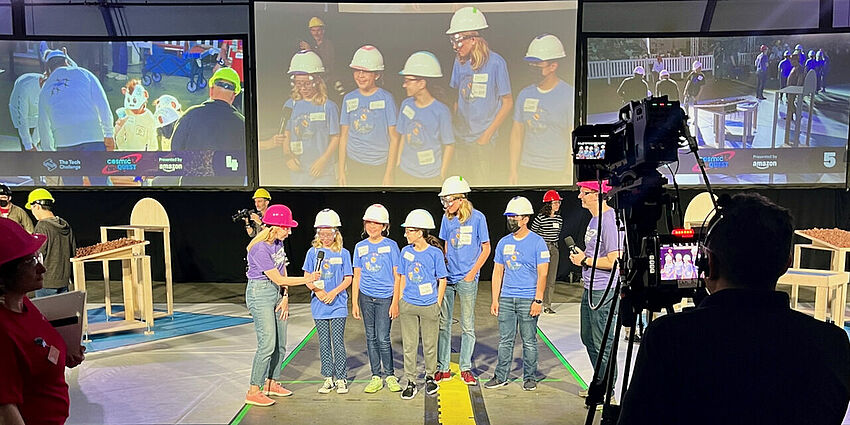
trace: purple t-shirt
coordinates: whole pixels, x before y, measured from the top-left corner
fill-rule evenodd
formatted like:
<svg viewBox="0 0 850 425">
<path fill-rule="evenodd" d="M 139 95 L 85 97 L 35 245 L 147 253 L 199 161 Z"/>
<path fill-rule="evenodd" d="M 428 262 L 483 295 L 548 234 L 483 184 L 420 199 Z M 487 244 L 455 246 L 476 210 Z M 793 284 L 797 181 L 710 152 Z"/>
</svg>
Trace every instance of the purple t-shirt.
<svg viewBox="0 0 850 425">
<path fill-rule="evenodd" d="M 264 272 L 277 267 L 281 275 L 286 276 L 286 266 L 287 260 L 282 241 L 276 240 L 272 243 L 260 242 L 253 245 L 247 255 L 248 269 L 245 276 L 249 279 L 268 279 Z"/>
<path fill-rule="evenodd" d="M 610 253 L 621 249 L 623 239 L 616 225 L 614 210 L 610 209 L 601 213 L 602 221 L 601 231 L 602 237 L 599 247 L 599 257 L 597 261 Z M 584 253 L 588 258 L 586 262 L 590 267 L 593 263 L 594 251 L 596 246 L 597 236 L 597 225 L 599 216 L 590 219 L 585 236 L 585 248 Z M 610 270 L 604 270 L 597 268 L 593 276 L 593 290 L 604 290 L 610 278 L 611 273 Z M 586 289 L 590 289 L 590 280 L 592 268 L 588 267 L 583 267 L 582 274 L 582 281 Z"/>
</svg>

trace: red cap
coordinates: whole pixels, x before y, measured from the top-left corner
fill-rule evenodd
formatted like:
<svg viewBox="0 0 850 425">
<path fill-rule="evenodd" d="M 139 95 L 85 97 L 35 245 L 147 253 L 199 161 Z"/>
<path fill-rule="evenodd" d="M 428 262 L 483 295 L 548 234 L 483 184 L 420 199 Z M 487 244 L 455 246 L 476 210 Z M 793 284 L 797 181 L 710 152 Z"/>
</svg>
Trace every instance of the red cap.
<svg viewBox="0 0 850 425">
<path fill-rule="evenodd" d="M 549 202 L 557 200 L 557 201 L 561 201 L 562 199 L 556 190 L 549 190 L 544 194 L 543 201 L 544 202 Z"/>
<path fill-rule="evenodd" d="M 596 181 L 583 181 L 575 183 L 579 187 L 587 188 L 594 191 L 599 192 L 599 183 Z M 611 187 L 606 181 L 603 181 L 602 188 L 602 194 L 606 193 L 610 191 Z"/>
<path fill-rule="evenodd" d="M 268 225 L 293 228 L 298 226 L 298 223 L 293 219 L 291 210 L 283 204 L 276 204 L 269 207 L 268 208 L 263 216 L 262 222 Z"/>
<path fill-rule="evenodd" d="M 15 221 L 5 218 L 0 218 L 0 265 L 35 253 L 43 245 L 46 240 L 46 236 L 42 234 L 30 234 L 25 230 Z"/>
</svg>

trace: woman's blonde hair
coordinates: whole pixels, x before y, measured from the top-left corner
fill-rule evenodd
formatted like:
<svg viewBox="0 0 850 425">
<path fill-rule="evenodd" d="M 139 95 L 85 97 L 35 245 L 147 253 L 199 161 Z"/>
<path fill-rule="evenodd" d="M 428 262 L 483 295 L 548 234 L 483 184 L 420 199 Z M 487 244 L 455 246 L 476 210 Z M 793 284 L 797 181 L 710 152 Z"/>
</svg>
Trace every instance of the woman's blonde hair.
<svg viewBox="0 0 850 425">
<path fill-rule="evenodd" d="M 489 46 L 485 39 L 476 34 L 476 42 L 470 54 L 471 60 L 471 66 L 473 70 L 478 70 L 488 61 L 490 52 Z"/>
<path fill-rule="evenodd" d="M 340 230 L 336 229 L 334 240 L 330 248 L 334 252 L 340 252 L 343 246 L 343 240 Z M 318 229 L 311 243 L 312 247 L 317 248 L 322 248 L 323 246 L 318 234 Z"/>
<path fill-rule="evenodd" d="M 273 243 L 275 238 L 272 234 L 272 230 L 278 226 L 269 226 L 260 231 L 249 243 L 247 247 L 247 251 L 250 251 L 253 246 L 260 242 Z"/>
<path fill-rule="evenodd" d="M 472 203 L 467 198 L 463 198 L 460 200 L 461 204 L 457 211 L 453 214 L 446 210 L 446 216 L 450 219 L 457 216 L 459 223 L 465 223 L 471 216 L 474 209 Z"/>
<path fill-rule="evenodd" d="M 317 85 L 317 90 L 318 92 L 311 102 L 318 106 L 324 105 L 328 98 L 328 92 L 327 87 L 323 79 L 317 74 L 311 74 L 310 76 L 313 78 Z M 304 100 L 300 93 L 296 86 L 291 87 L 291 98 L 293 101 Z"/>
</svg>

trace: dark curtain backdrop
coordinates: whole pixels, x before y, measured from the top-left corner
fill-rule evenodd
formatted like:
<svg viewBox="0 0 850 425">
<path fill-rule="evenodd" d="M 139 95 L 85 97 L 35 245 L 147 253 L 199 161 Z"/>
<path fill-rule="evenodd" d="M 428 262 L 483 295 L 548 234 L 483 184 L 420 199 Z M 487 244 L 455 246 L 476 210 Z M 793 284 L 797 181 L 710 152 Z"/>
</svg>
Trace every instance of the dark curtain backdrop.
<svg viewBox="0 0 850 425">
<path fill-rule="evenodd" d="M 244 282 L 245 248 L 249 240 L 242 225 L 232 223 L 230 216 L 239 209 L 252 207 L 251 192 L 233 191 L 119 191 L 55 191 L 56 213 L 70 222 L 75 232 L 78 246 L 88 246 L 100 241 L 99 226 L 128 224 L 131 210 L 138 200 L 145 197 L 153 197 L 163 204 L 170 217 L 172 228 L 173 273 L 176 282 Z M 362 214 L 371 203 L 382 203 L 389 209 L 391 220 L 390 237 L 404 246 L 403 232 L 400 225 L 409 211 L 415 208 L 425 208 L 431 212 L 439 226 L 442 211 L 435 192 L 288 192 L 272 190 L 273 203 L 283 203 L 291 208 L 299 225 L 288 240 L 287 252 L 291 259 L 290 274 L 300 273 L 301 265 L 314 233 L 312 226 L 316 212 L 323 208 L 333 208 L 342 218 L 345 247 L 351 252 L 355 243 L 362 239 Z M 756 191 L 791 209 L 795 217 L 797 229 L 818 227 L 850 229 L 850 197 L 845 191 L 836 189 L 760 189 Z M 487 218 L 493 245 L 507 233 L 503 212 L 508 199 L 517 195 L 528 196 L 537 210 L 541 205 L 543 191 L 474 191 L 469 198 Z M 580 207 L 575 190 L 562 191 L 564 226 L 561 238 L 571 235 L 581 246 L 590 214 Z M 164 280 L 161 238 L 157 233 L 149 233 L 150 244 L 147 251 L 151 255 L 154 280 Z M 564 280 L 571 267 L 562 246 L 562 258 L 559 275 Z M 683 189 L 680 193 L 683 209 L 699 191 Z M 87 265 L 87 275 L 92 279 L 100 279 L 102 274 L 99 265 Z M 811 267 L 828 265 L 826 257 L 811 254 Z M 25 202 L 27 192 L 15 192 L 13 202 L 21 207 Z M 492 265 L 492 256 L 482 270 L 483 280 L 489 280 Z M 113 262 L 111 270 L 115 277 L 120 275 L 119 262 Z M 111 233 L 111 239 L 122 236 L 119 232 Z M 717 193 L 734 193 L 729 190 L 722 190 Z"/>
</svg>

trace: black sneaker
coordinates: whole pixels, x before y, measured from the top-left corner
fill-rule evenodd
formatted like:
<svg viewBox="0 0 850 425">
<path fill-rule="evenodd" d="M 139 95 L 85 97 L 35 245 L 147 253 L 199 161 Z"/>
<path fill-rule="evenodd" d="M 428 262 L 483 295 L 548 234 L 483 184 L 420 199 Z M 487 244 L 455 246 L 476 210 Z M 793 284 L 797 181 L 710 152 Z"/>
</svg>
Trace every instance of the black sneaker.
<svg viewBox="0 0 850 425">
<path fill-rule="evenodd" d="M 523 390 L 528 391 L 535 391 L 537 388 L 537 383 L 535 380 L 531 379 L 527 379 L 526 381 L 525 379 L 523 386 Z"/>
<path fill-rule="evenodd" d="M 556 312 L 552 308 L 546 307 L 548 308 L 544 308 L 544 313 L 551 314 L 555 314 Z"/>
<path fill-rule="evenodd" d="M 439 389 L 439 385 L 431 378 L 426 378 L 425 389 L 426 394 L 428 395 L 432 395 L 436 393 Z"/>
<path fill-rule="evenodd" d="M 493 378 L 492 378 L 484 384 L 484 387 L 489 389 L 494 388 L 501 387 L 507 385 L 507 383 L 509 382 L 500 380 L 494 376 Z"/>
<path fill-rule="evenodd" d="M 405 400 L 409 400 L 414 398 L 418 391 L 417 390 L 416 386 L 413 382 L 409 382 L 408 385 L 401 394 L 401 398 Z"/>
</svg>

